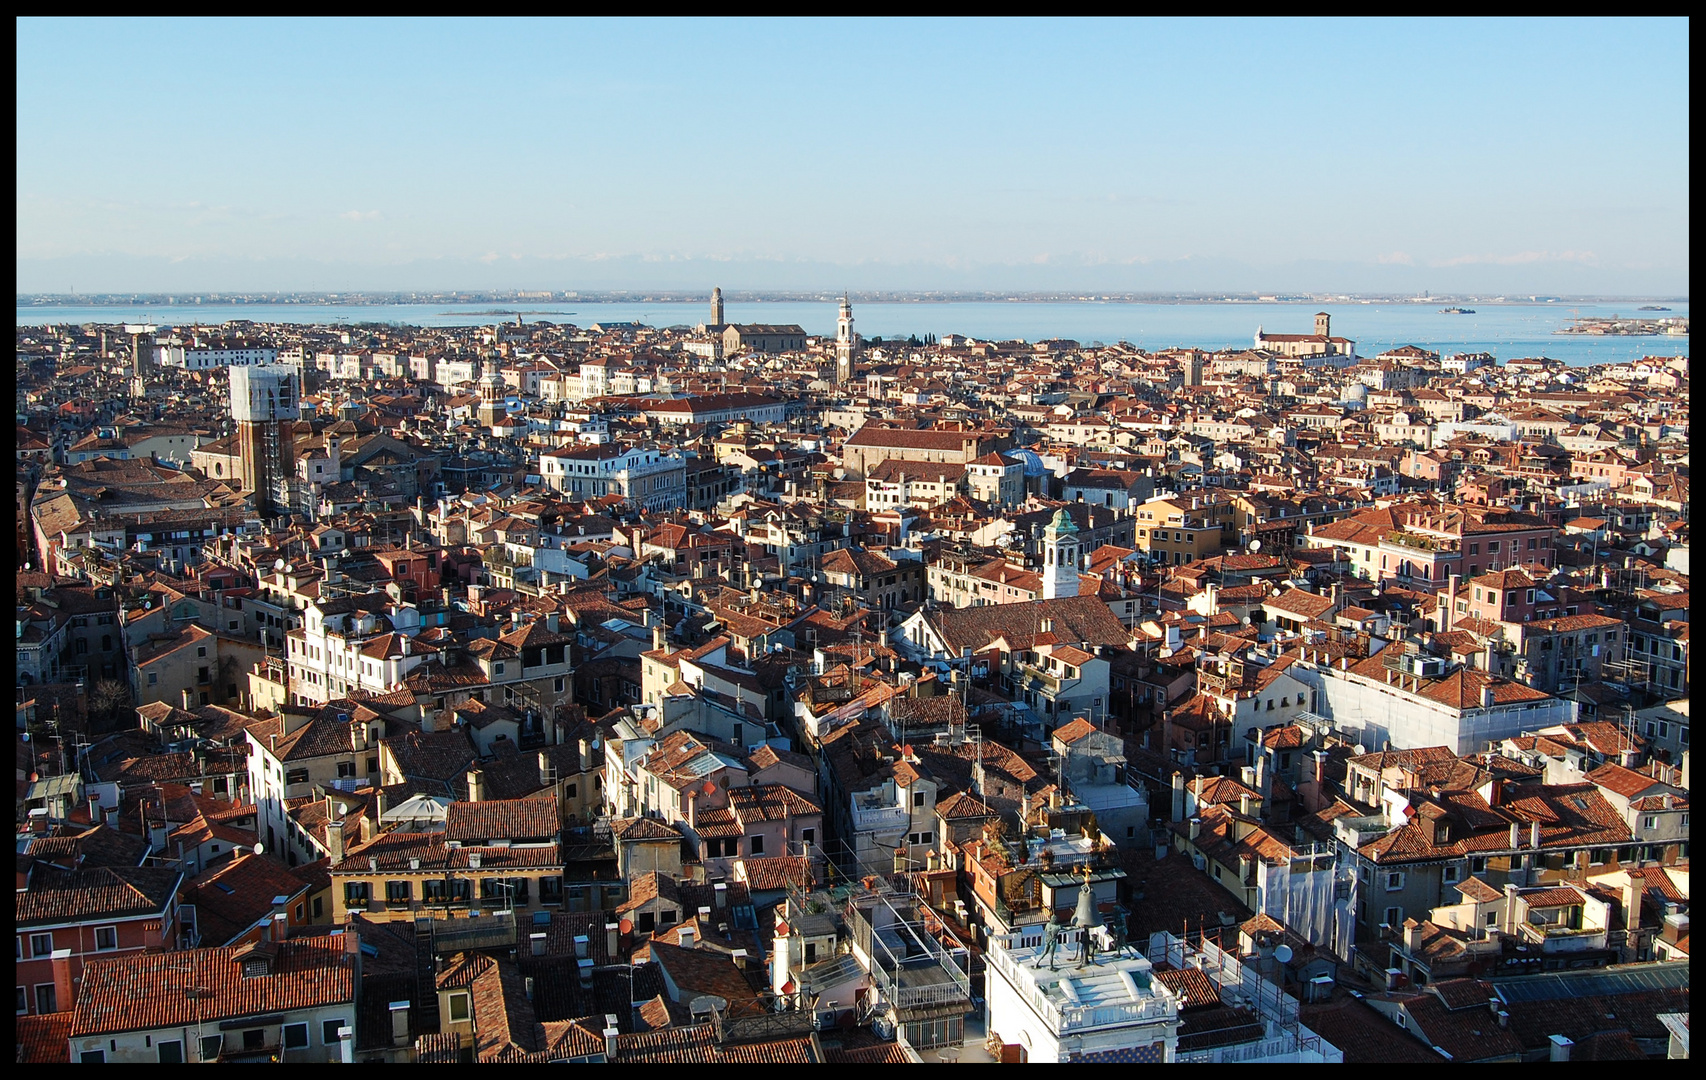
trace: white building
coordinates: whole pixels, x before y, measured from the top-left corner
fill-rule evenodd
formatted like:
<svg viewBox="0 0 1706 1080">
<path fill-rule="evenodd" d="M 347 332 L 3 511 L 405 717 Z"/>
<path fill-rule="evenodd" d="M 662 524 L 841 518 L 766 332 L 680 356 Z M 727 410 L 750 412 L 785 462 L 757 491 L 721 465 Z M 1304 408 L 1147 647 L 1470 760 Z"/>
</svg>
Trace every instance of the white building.
<svg viewBox="0 0 1706 1080">
<path fill-rule="evenodd" d="M 1522 684 L 1462 666 L 1445 672 L 1437 658 L 1403 655 L 1390 648 L 1366 659 L 1332 661 L 1323 654 L 1318 663 L 1305 645 L 1303 659 L 1287 667 L 1285 673 L 1311 689 L 1315 713 L 1330 720 L 1340 733 L 1371 749 L 1447 746 L 1460 756 L 1478 752 L 1523 732 L 1576 720 L 1577 705 Z"/>
<path fill-rule="evenodd" d="M 245 367 L 272 364 L 277 360 L 277 349 L 244 343 L 234 343 L 215 346 L 188 346 L 169 343 L 155 347 L 155 359 L 160 366 L 182 368 L 186 370 L 198 371 L 229 367 Z"/>
<path fill-rule="evenodd" d="M 380 695 L 398 687 L 408 673 L 429 657 L 412 652 L 412 637 L 421 630 L 420 613 L 413 607 L 390 605 L 382 615 L 358 608 L 348 597 L 311 602 L 303 611 L 302 626 L 287 633 L 287 658 L 292 702 L 298 704 L 320 704 L 358 689 Z"/>
<path fill-rule="evenodd" d="M 1129 947 L 1116 956 L 1111 954 L 1112 939 L 1107 927 L 1065 928 L 1065 938 L 1047 960 L 1044 926 L 1034 925 L 991 938 L 986 955 L 986 993 L 989 1033 L 1007 1046 L 1018 1045 L 1029 1062 L 1092 1062 L 1171 1063 L 1176 1060 L 1180 1003 L 1173 993 L 1154 977 L 1154 964 Z M 1096 963 L 1080 963 L 1080 952 L 1085 935 L 1093 936 L 1098 945 Z"/>
<path fill-rule="evenodd" d="M 542 453 L 540 463 L 540 474 L 545 484 L 556 491 L 577 495 L 584 500 L 611 494 L 621 495 L 649 511 L 661 511 L 685 506 L 687 501 L 685 457 L 667 451 L 615 444 L 597 444 L 562 448 Z"/>
</svg>

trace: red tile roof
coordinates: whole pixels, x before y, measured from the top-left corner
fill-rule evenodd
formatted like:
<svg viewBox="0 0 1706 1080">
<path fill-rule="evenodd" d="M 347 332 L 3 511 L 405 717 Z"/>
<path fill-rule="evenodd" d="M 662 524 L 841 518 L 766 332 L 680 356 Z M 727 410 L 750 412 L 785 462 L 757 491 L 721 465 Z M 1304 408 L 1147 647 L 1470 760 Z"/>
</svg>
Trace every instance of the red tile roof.
<svg viewBox="0 0 1706 1080">
<path fill-rule="evenodd" d="M 83 970 L 71 1032 L 71 1038 L 147 1029 L 184 1027 L 258 1015 L 354 1002 L 354 961 L 341 934 L 275 943 L 270 973 L 244 976 L 238 948 L 225 947 L 166 953 L 145 953 L 92 961 Z M 186 987 L 200 988 L 198 995 L 186 994 Z"/>
</svg>

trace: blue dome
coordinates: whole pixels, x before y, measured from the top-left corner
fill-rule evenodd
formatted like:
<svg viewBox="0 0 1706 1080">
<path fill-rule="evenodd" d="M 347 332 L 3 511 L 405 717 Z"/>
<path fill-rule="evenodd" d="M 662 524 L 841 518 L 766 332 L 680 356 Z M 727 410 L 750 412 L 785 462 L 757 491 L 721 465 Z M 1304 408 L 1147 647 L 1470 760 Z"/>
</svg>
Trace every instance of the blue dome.
<svg viewBox="0 0 1706 1080">
<path fill-rule="evenodd" d="M 1050 471 L 1036 453 L 1028 449 L 1021 448 L 1004 452 L 1004 456 L 1022 464 L 1024 473 L 1027 477 L 1045 475 Z"/>
</svg>

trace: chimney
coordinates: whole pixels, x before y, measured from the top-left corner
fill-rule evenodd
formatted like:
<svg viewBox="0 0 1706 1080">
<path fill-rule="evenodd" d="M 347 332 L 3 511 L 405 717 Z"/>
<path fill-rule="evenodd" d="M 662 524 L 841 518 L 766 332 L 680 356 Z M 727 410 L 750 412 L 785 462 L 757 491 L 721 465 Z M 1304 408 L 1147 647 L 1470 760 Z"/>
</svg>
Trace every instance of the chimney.
<svg viewBox="0 0 1706 1080">
<path fill-rule="evenodd" d="M 1509 840 L 1508 845 L 1513 851 L 1520 848 L 1520 823 L 1514 822 L 1510 825 L 1509 832 Z"/>
<path fill-rule="evenodd" d="M 619 1033 L 613 1019 L 613 1013 L 606 1016 L 607 1024 L 603 1031 L 605 1046 L 606 1062 L 613 1062 L 617 1060 L 617 1037 Z"/>
<path fill-rule="evenodd" d="M 383 827 L 383 817 L 387 809 L 388 800 L 382 787 L 374 787 L 375 795 L 373 816 L 375 820 L 376 827 Z"/>
<path fill-rule="evenodd" d="M 558 612 L 553 611 L 546 615 L 546 628 L 549 633 L 556 634 L 559 632 L 560 620 L 560 616 Z"/>
<path fill-rule="evenodd" d="M 70 965 L 71 949 L 54 949 L 51 954 L 56 1010 L 63 1013 L 71 1011 L 76 1005 Z"/>
<path fill-rule="evenodd" d="M 388 1007 L 391 1021 L 391 1038 L 393 1046 L 407 1046 L 410 1040 L 409 1021 L 409 1009 L 410 1003 L 407 999 L 390 1002 Z"/>
<path fill-rule="evenodd" d="M 1199 837 L 1201 830 L 1201 822 L 1199 817 L 1192 817 L 1189 821 L 1189 827 L 1188 836 L 1191 841 L 1196 841 Z"/>
<path fill-rule="evenodd" d="M 678 939 L 681 947 L 685 949 L 696 949 L 696 929 L 693 923 L 683 923 L 680 928 L 678 934 Z"/>
<path fill-rule="evenodd" d="M 1239 855 L 1239 885 L 1247 884 L 1250 880 L 1253 866 L 1253 860 L 1251 856 L 1247 855 Z"/>
<path fill-rule="evenodd" d="M 1244 793 L 1239 796 L 1239 812 L 1241 816 L 1247 818 L 1252 816 L 1253 807 L 1251 794 Z"/>
<path fill-rule="evenodd" d="M 1172 779 L 1172 787 L 1171 820 L 1176 823 L 1184 819 L 1185 815 L 1185 780 L 1182 772 L 1174 772 Z"/>
<path fill-rule="evenodd" d="M 727 887 L 726 883 L 719 881 L 714 884 L 714 905 L 717 911 L 721 912 L 727 908 Z"/>
<path fill-rule="evenodd" d="M 265 936 L 268 941 L 281 942 L 288 938 L 288 914 L 283 911 L 274 911 L 268 921 L 268 927 Z M 275 904 L 288 902 L 285 898 L 275 897 Z"/>
<path fill-rule="evenodd" d="M 590 953 L 590 940 L 588 935 L 584 934 L 576 934 L 573 939 L 573 944 L 575 955 L 578 959 L 585 959 L 589 957 Z"/>
<path fill-rule="evenodd" d="M 1421 925 L 1413 920 L 1407 920 L 1403 928 L 1403 937 L 1405 949 L 1413 953 L 1421 946 Z"/>
<path fill-rule="evenodd" d="M 652 627 L 652 647 L 654 651 L 661 651 L 666 648 L 665 629 L 661 624 Z"/>
<path fill-rule="evenodd" d="M 1494 693 L 1491 685 L 1482 685 L 1480 692 L 1480 707 L 1483 709 L 1490 709 L 1494 703 Z"/>
<path fill-rule="evenodd" d="M 1530 830 L 1530 847 L 1536 849 L 1541 847 L 1541 823 L 1537 820 L 1531 823 Z"/>
<path fill-rule="evenodd" d="M 537 755 L 539 782 L 542 786 L 546 786 L 554 782 L 552 775 L 553 770 L 550 763 L 548 750 L 540 750 Z"/>
<path fill-rule="evenodd" d="M 346 855 L 343 830 L 340 822 L 328 822 L 326 833 L 328 851 L 331 865 L 335 867 L 344 860 Z"/>
<path fill-rule="evenodd" d="M 347 1064 L 354 1064 L 353 1054 L 354 1045 L 353 1040 L 354 1031 L 352 1026 L 341 1026 L 337 1033 L 340 1049 L 340 1062 Z"/>
<path fill-rule="evenodd" d="M 1326 750 L 1316 750 L 1313 754 L 1315 765 L 1315 783 L 1319 787 L 1325 784 L 1325 769 L 1328 756 Z"/>
<path fill-rule="evenodd" d="M 619 957 L 619 923 L 612 922 L 605 924 L 605 938 L 607 958 L 614 963 Z"/>
<path fill-rule="evenodd" d="M 483 773 L 476 765 L 468 770 L 466 776 L 469 802 L 478 802 L 483 800 Z"/>
<path fill-rule="evenodd" d="M 530 948 L 530 954 L 536 957 L 546 955 L 547 932 L 534 932 L 529 934 Z"/>
<path fill-rule="evenodd" d="M 1569 1062 L 1572 1048 L 1574 1044 L 1572 1040 L 1561 1034 L 1549 1035 L 1550 1049 L 1549 1061 L 1554 1062 Z"/>
<path fill-rule="evenodd" d="M 1457 574 L 1451 574 L 1448 579 L 1447 600 L 1439 621 L 1440 632 L 1450 631 L 1455 615 L 1455 608 L 1461 577 Z"/>
<path fill-rule="evenodd" d="M 362 844 L 366 844 L 372 841 L 378 833 L 377 824 L 374 817 L 369 813 L 364 812 L 359 819 L 358 826 Z"/>
<path fill-rule="evenodd" d="M 1497 1011 L 1497 1018 L 1498 1024 L 1501 1029 L 1508 1029 L 1510 1017 L 1510 1013 L 1502 1008 Z"/>
<path fill-rule="evenodd" d="M 1640 925 L 1642 900 L 1644 888 L 1644 876 L 1638 877 L 1634 871 L 1626 871 L 1627 879 L 1622 891 L 1625 923 L 1631 938 L 1631 945 Z"/>
</svg>

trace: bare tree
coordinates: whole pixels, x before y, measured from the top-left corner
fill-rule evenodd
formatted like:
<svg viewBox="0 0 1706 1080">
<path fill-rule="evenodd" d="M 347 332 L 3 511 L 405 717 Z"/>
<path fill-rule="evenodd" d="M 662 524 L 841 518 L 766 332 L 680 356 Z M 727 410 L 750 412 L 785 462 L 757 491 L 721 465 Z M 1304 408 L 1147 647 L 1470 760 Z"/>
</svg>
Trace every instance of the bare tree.
<svg viewBox="0 0 1706 1080">
<path fill-rule="evenodd" d="M 91 733 L 104 733 L 135 725 L 135 707 L 131 689 L 126 682 L 112 679 L 100 679 L 89 689 L 87 703 Z"/>
</svg>

